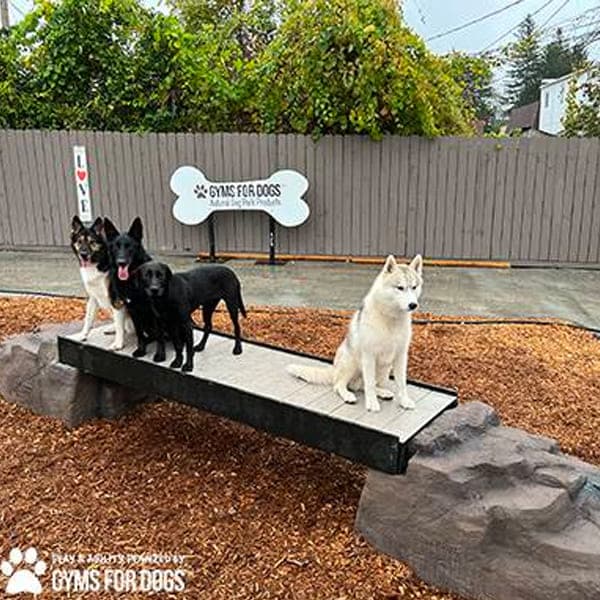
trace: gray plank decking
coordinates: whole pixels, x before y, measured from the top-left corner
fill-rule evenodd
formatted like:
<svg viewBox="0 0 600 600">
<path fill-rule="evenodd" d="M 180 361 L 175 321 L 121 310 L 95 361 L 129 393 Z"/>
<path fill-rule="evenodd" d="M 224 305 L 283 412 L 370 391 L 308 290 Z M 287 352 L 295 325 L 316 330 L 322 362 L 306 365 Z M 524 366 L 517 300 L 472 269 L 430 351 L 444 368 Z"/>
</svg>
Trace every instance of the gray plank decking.
<svg viewBox="0 0 600 600">
<path fill-rule="evenodd" d="M 308 384 L 292 377 L 284 369 L 291 362 L 310 365 L 324 365 L 323 361 L 245 341 L 243 355 L 232 355 L 233 339 L 215 334 L 210 336 L 205 352 L 196 354 L 194 372 L 187 374 L 167 367 L 174 353 L 167 345 L 167 360 L 159 365 L 152 361 L 154 345 L 150 345 L 148 355 L 140 360 L 130 356 L 135 346 L 132 340 L 122 351 L 112 352 L 107 349 L 113 338 L 105 333 L 107 326 L 93 330 L 88 340 L 82 343 L 70 338 L 58 338 L 61 361 L 98 376 L 157 393 L 301 442 L 330 451 L 381 470 L 401 473 L 407 464 L 406 443 L 417 433 L 443 411 L 456 403 L 456 394 L 420 384 L 409 385 L 409 393 L 416 403 L 415 410 L 400 409 L 394 402 L 381 400 L 382 411 L 378 413 L 366 412 L 362 393 L 358 393 L 359 402 L 355 405 L 346 404 L 327 386 Z M 195 332 L 197 342 L 201 332 Z"/>
</svg>

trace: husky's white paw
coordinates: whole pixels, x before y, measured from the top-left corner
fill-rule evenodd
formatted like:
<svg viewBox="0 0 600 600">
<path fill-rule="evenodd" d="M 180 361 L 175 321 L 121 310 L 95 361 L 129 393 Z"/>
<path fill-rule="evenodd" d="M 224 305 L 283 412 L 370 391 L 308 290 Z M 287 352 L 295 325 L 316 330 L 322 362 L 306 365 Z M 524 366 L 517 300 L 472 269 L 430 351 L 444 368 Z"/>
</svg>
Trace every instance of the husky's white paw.
<svg viewBox="0 0 600 600">
<path fill-rule="evenodd" d="M 379 402 L 375 400 L 374 402 L 367 402 L 366 407 L 367 411 L 374 412 L 378 412 L 381 410 L 381 406 Z"/>
<path fill-rule="evenodd" d="M 344 402 L 351 404 L 357 403 L 357 399 L 355 394 L 344 388 L 335 388 L 335 392 L 342 398 Z"/>
<path fill-rule="evenodd" d="M 399 403 L 402 408 L 409 409 L 414 409 L 416 406 L 415 402 L 407 395 L 405 395 L 400 397 L 399 402 Z"/>
<path fill-rule="evenodd" d="M 109 350 L 114 351 L 118 350 L 122 350 L 124 346 L 124 344 L 121 340 L 120 342 L 115 341 L 109 346 Z"/>
<path fill-rule="evenodd" d="M 377 387 L 376 390 L 376 396 L 382 399 L 391 399 L 395 396 L 393 391 L 383 387 Z"/>
<path fill-rule="evenodd" d="M 77 341 L 86 341 L 89 334 L 89 332 L 83 331 L 73 335 L 73 339 Z"/>
</svg>

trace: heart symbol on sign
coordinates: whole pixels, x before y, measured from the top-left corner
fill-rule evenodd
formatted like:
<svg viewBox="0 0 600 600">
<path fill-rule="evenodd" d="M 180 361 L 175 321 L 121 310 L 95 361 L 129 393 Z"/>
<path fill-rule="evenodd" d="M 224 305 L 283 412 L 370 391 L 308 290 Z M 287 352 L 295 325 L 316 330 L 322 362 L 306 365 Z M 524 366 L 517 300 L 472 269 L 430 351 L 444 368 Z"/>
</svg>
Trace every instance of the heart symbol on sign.
<svg viewBox="0 0 600 600">
<path fill-rule="evenodd" d="M 85 170 L 77 170 L 76 174 L 80 181 L 84 181 L 87 175 L 87 174 Z"/>
</svg>

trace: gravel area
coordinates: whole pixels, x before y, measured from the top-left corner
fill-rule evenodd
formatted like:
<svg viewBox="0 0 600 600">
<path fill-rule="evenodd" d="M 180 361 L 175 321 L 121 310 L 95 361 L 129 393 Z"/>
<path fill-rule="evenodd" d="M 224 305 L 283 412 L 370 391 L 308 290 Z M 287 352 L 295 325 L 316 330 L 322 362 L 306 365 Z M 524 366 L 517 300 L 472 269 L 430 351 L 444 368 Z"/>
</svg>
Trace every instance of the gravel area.
<svg viewBox="0 0 600 600">
<path fill-rule="evenodd" d="M 0 554 L 3 559 L 14 545 L 36 545 L 46 561 L 52 553 L 113 553 L 170 552 L 186 555 L 186 590 L 173 598 L 399 599 L 448 600 L 459 597 L 429 587 L 416 577 L 408 566 L 375 552 L 353 532 L 353 523 L 365 470 L 340 459 L 168 401 L 146 405 L 118 421 L 97 421 L 71 432 L 50 418 L 40 417 L 0 400 Z M 478 399 L 495 406 L 505 423 L 559 439 L 563 450 L 600 465 L 600 342 L 588 333 L 560 325 L 457 325 L 433 323 L 415 326 L 410 365 L 410 377 L 457 388 L 461 400 Z M 242 325 L 246 337 L 330 357 L 344 334 L 349 314 L 337 311 L 254 307 Z M 35 298 L 0 298 L 0 336 L 34 329 L 45 323 L 83 318 L 84 302 L 77 300 Z M 217 313 L 215 323 L 226 330 L 230 325 L 225 314 Z M 110 594 L 94 593 L 94 598 L 113 598 Z M 127 594 L 127 598 L 148 598 L 145 594 Z"/>
</svg>

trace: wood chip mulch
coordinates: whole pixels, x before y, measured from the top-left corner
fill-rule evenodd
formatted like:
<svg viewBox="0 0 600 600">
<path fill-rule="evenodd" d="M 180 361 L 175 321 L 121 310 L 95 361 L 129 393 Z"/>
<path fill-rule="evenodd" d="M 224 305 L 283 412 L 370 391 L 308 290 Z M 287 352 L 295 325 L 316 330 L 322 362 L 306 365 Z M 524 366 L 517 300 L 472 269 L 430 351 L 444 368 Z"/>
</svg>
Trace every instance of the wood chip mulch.
<svg viewBox="0 0 600 600">
<path fill-rule="evenodd" d="M 340 459 L 174 403 L 164 402 L 144 406 L 118 421 L 97 421 L 70 432 L 59 423 L 0 400 L 0 558 L 5 558 L 11 546 L 36 545 L 47 560 L 51 552 L 116 553 L 171 552 L 186 555 L 187 589 L 173 598 L 395 599 L 456 600 L 457 596 L 439 591 L 421 582 L 408 566 L 377 553 L 352 531 L 365 470 Z M 560 325 L 466 325 L 428 324 L 415 326 L 410 365 L 410 377 L 458 389 L 461 401 L 479 399 L 494 406 L 505 423 L 559 439 L 563 450 L 600 465 L 600 342 L 592 334 Z M 246 337 L 330 357 L 343 337 L 349 313 L 328 310 L 265 308 L 254 308 L 242 325 Z M 75 299 L 0 298 L 0 336 L 37 329 L 41 324 L 83 318 L 84 302 Z M 227 331 L 230 324 L 225 314 L 217 313 L 216 324 Z M 93 598 L 113 598 L 111 594 L 94 593 Z M 127 594 L 126 598 L 148 598 L 145 594 Z M 42 593 L 41 598 L 58 596 Z"/>
</svg>

